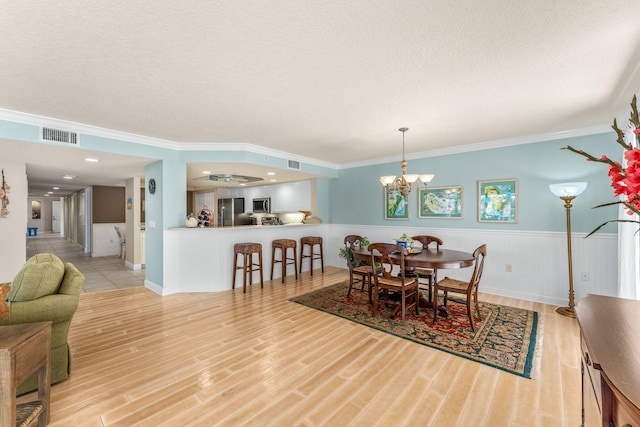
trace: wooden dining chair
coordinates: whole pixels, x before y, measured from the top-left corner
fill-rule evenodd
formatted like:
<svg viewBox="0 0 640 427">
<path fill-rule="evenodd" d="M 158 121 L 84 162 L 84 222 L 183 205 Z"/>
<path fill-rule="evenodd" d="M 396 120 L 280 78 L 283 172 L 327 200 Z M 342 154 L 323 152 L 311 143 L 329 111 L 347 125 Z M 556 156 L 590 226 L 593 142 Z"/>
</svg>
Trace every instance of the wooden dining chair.
<svg viewBox="0 0 640 427">
<path fill-rule="evenodd" d="M 475 332 L 475 328 L 472 313 L 472 303 L 475 308 L 479 320 L 482 320 L 478 301 L 478 288 L 483 271 L 484 261 L 486 254 L 486 244 L 483 244 L 473 252 L 474 260 L 474 269 L 471 278 L 468 282 L 447 277 L 434 283 L 434 325 L 437 321 L 438 311 L 438 296 L 440 291 L 442 291 L 444 308 L 446 308 L 448 300 L 466 305 L 467 314 L 469 319 L 472 331 Z M 448 294 L 457 294 L 466 295 L 465 299 L 452 297 Z"/>
<path fill-rule="evenodd" d="M 418 278 L 419 288 L 428 291 L 428 299 L 430 303 L 432 300 L 432 289 L 433 285 L 437 280 L 437 269 L 427 268 L 416 268 L 414 272 Z M 440 251 L 440 246 L 444 244 L 441 239 L 437 237 L 428 235 L 419 235 L 411 237 L 413 240 L 418 241 L 422 244 L 423 248 L 428 248 L 431 246 L 435 245 L 437 251 Z M 423 284 L 419 279 L 426 279 L 426 287 L 422 286 Z"/>
<path fill-rule="evenodd" d="M 371 253 L 371 264 L 375 266 L 378 262 L 381 268 L 373 274 L 373 295 L 372 312 L 373 316 L 377 315 L 379 301 L 382 297 L 386 306 L 392 303 L 398 305 L 394 311 L 394 318 L 398 308 L 400 308 L 402 315 L 402 323 L 405 324 L 405 315 L 408 309 L 414 308 L 417 316 L 419 313 L 419 297 L 418 282 L 417 278 L 406 278 L 404 271 L 405 258 L 409 254 L 405 247 L 398 245 L 386 243 L 376 243 L 369 246 L 369 250 Z M 394 263 L 401 267 L 399 275 L 392 275 Z M 399 298 L 399 302 L 390 301 L 389 297 L 390 292 L 396 294 Z M 392 255 L 397 258 L 392 259 Z"/>
<path fill-rule="evenodd" d="M 353 246 L 361 246 L 364 241 L 364 237 L 357 235 L 348 235 L 344 238 L 345 256 L 349 270 L 349 285 L 347 297 L 349 297 L 355 282 L 361 283 L 361 291 L 364 291 L 366 285 L 368 289 L 369 301 L 370 305 L 372 302 L 372 275 L 374 272 L 374 267 L 365 263 L 365 264 L 355 259 L 351 251 Z M 359 278 L 354 278 L 354 275 L 359 276 Z"/>
</svg>

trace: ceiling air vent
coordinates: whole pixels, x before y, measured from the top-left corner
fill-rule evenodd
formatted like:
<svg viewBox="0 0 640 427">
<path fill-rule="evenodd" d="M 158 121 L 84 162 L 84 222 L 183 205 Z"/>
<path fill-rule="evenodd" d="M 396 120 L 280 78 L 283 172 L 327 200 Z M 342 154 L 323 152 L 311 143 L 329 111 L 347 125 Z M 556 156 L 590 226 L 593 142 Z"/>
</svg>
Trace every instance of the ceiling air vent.
<svg viewBox="0 0 640 427">
<path fill-rule="evenodd" d="M 292 160 L 288 160 L 288 168 L 291 169 L 300 170 L 300 162 Z"/>
<path fill-rule="evenodd" d="M 69 144 L 74 145 L 79 145 L 79 139 L 77 133 L 64 130 L 57 129 L 45 127 L 41 127 L 40 138 L 41 142 L 52 142 Z"/>
</svg>

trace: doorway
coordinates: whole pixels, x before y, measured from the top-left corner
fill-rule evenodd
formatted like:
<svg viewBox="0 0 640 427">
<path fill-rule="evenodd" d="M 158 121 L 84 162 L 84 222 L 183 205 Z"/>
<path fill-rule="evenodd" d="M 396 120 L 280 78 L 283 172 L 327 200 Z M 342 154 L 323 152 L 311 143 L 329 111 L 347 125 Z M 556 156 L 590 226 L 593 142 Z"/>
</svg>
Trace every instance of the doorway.
<svg viewBox="0 0 640 427">
<path fill-rule="evenodd" d="M 61 223 L 61 202 L 59 201 L 52 201 L 52 231 L 55 233 L 60 233 L 61 231 L 60 225 Z"/>
</svg>

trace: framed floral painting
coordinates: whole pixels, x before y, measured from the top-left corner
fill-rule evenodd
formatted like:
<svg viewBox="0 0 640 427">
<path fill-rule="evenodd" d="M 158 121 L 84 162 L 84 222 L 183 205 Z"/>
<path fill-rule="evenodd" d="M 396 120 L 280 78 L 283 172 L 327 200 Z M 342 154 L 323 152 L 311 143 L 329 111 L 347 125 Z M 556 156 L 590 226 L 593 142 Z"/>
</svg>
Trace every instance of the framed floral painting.
<svg viewBox="0 0 640 427">
<path fill-rule="evenodd" d="M 517 223 L 518 180 L 517 179 L 505 179 L 499 180 L 478 181 L 478 222 L 490 222 Z"/>
<path fill-rule="evenodd" d="M 384 220 L 409 220 L 409 211 L 408 200 L 404 196 L 404 195 L 397 191 L 390 191 L 386 189 L 384 191 Z"/>
<path fill-rule="evenodd" d="M 462 198 L 463 186 L 449 186 L 447 187 L 432 187 L 419 190 L 418 218 L 437 218 L 462 219 Z"/>
</svg>

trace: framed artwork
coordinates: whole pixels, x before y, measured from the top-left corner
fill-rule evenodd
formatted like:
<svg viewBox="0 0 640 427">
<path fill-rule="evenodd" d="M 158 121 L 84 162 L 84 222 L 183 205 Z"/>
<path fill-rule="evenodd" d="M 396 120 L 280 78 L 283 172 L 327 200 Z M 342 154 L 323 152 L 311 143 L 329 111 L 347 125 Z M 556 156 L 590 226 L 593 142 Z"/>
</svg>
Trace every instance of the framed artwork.
<svg viewBox="0 0 640 427">
<path fill-rule="evenodd" d="M 409 210 L 408 201 L 400 192 L 392 191 L 388 191 L 385 187 L 384 194 L 384 220 L 409 220 Z"/>
<path fill-rule="evenodd" d="M 41 219 L 41 202 L 39 201 L 32 201 L 32 219 Z"/>
<path fill-rule="evenodd" d="M 418 218 L 437 218 L 462 219 L 462 186 L 451 186 L 447 187 L 432 187 L 419 190 Z"/>
<path fill-rule="evenodd" d="M 478 181 L 478 222 L 492 222 L 513 223 L 517 223 L 518 182 L 517 179 L 504 179 L 498 180 Z"/>
</svg>

